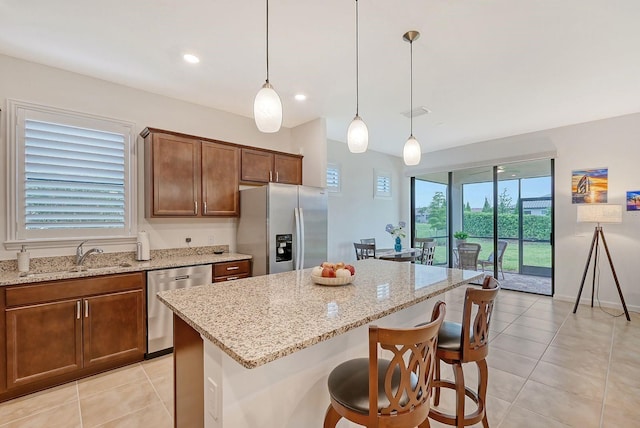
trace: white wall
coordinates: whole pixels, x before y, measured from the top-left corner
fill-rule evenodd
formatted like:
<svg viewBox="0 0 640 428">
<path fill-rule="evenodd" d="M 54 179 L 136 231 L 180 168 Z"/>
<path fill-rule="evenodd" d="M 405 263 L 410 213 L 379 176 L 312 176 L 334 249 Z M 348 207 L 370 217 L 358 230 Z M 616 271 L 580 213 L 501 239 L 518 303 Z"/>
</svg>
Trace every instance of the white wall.
<svg viewBox="0 0 640 428">
<path fill-rule="evenodd" d="M 310 169 L 315 176 L 313 184 L 318 185 L 318 169 L 313 167 L 317 161 L 313 158 L 320 157 L 320 166 L 326 161 L 324 138 L 324 122 L 313 123 L 296 132 L 301 141 L 293 141 L 291 130 L 284 128 L 276 134 L 263 134 L 258 131 L 252 119 L 158 95 L 70 72 L 0 55 L 0 100 L 3 110 L 0 134 L 0 201 L 6 201 L 6 128 L 6 99 L 11 98 L 129 121 L 136 124 L 136 134 L 148 126 L 247 145 L 294 153 L 299 153 L 302 147 L 305 155 L 303 170 Z M 208 245 L 208 237 L 212 235 L 216 244 L 228 244 L 235 249 L 235 219 L 145 219 L 143 205 L 143 146 L 140 138 L 138 144 L 138 213 L 139 229 L 149 231 L 152 248 L 172 248 L 185 246 L 184 237 L 192 237 L 192 246 Z M 70 247 L 58 250 L 32 250 L 32 257 L 73 254 L 74 248 Z M 7 239 L 5 208 L 0 210 L 1 242 Z M 0 260 L 16 258 L 15 252 L 0 248 Z M 133 246 L 101 246 L 107 251 L 133 250 Z M 317 146 L 312 149 L 306 145 L 311 143 Z"/>
<path fill-rule="evenodd" d="M 555 160 L 555 297 L 575 301 L 591 241 L 594 225 L 576 223 L 576 206 L 571 201 L 571 175 L 573 170 L 588 168 L 608 167 L 609 172 L 608 203 L 625 204 L 626 191 L 640 190 L 640 181 L 637 165 L 640 154 L 640 113 L 536 132 L 528 134 L 484 142 L 428 154 L 424 156 L 421 164 L 407 171 L 408 174 L 433 171 L 442 171 L 465 166 L 491 165 L 509 160 L 538 158 L 556 152 Z M 635 266 L 640 248 L 640 213 L 623 211 L 623 224 L 604 225 L 605 234 L 628 309 L 640 310 L 640 283 L 636 278 Z M 603 304 L 621 308 L 620 301 L 605 254 L 601 254 L 600 265 L 600 300 Z M 591 299 L 591 273 L 582 294 L 583 302 Z"/>
<path fill-rule="evenodd" d="M 355 261 L 354 242 L 358 242 L 362 238 L 376 238 L 376 243 L 379 248 L 393 248 L 394 238 L 384 230 L 387 223 L 397 224 L 401 220 L 410 225 L 409 207 L 410 181 L 403 174 L 404 165 L 401 158 L 396 157 L 369 150 L 361 154 L 351 154 L 346 144 L 330 140 L 327 143 L 328 151 L 327 162 L 341 164 L 342 188 L 339 194 L 329 193 L 329 227 L 328 258 L 332 261 Z M 388 199 L 374 198 L 373 191 L 374 169 L 386 170 L 392 174 L 392 197 Z M 407 236 L 403 241 L 403 246 L 410 246 L 410 230 L 407 230 Z"/>
<path fill-rule="evenodd" d="M 303 155 L 303 184 L 311 186 L 322 187 L 326 187 L 326 167 L 327 161 L 326 128 L 326 122 L 324 118 L 319 118 L 298 126 L 291 129 L 291 138 L 294 148 L 293 152 Z"/>
</svg>

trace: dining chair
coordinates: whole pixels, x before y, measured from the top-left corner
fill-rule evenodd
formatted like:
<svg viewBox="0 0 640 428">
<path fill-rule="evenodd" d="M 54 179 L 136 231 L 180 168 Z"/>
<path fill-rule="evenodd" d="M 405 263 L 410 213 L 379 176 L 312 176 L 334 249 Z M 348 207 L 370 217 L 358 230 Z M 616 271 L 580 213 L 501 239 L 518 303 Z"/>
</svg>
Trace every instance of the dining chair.
<svg viewBox="0 0 640 428">
<path fill-rule="evenodd" d="M 503 258 L 508 242 L 509 241 L 503 240 L 498 240 L 498 266 L 499 270 L 502 274 L 502 279 L 505 279 L 502 264 Z M 494 252 L 492 252 L 486 260 L 479 260 L 478 262 L 481 266 L 483 273 L 485 270 L 485 266 L 493 267 L 494 263 Z"/>
<path fill-rule="evenodd" d="M 371 258 L 375 258 L 376 254 L 376 249 L 374 244 L 370 244 L 354 243 L 354 246 L 357 260 L 361 260 Z"/>
<path fill-rule="evenodd" d="M 428 265 L 433 265 L 433 262 L 435 251 L 437 244 L 434 240 L 430 241 L 425 241 L 421 243 L 421 250 L 418 257 L 416 259 L 417 263 Z"/>
<path fill-rule="evenodd" d="M 366 427 L 393 428 L 429 428 L 430 424 L 428 419 L 432 389 L 431 384 L 434 374 L 438 332 L 445 315 L 445 303 L 440 301 L 435 305 L 431 321 L 419 327 L 409 328 L 385 328 L 374 326 L 369 326 L 369 357 L 349 360 L 340 364 L 331 371 L 328 378 L 328 384 L 330 403 L 325 415 L 323 428 L 334 428 L 342 418 Z M 389 359 L 383 358 L 387 356 L 393 357 Z"/>
<path fill-rule="evenodd" d="M 489 350 L 489 326 L 496 297 L 500 288 L 497 279 L 488 275 L 484 280 L 482 288 L 470 287 L 466 289 L 463 310 L 462 324 L 444 320 L 441 326 L 439 333 L 436 355 L 436 363 L 432 385 L 434 389 L 433 402 L 434 408 L 430 408 L 429 417 L 439 422 L 460 428 L 466 426 L 476 424 L 481 421 L 484 428 L 489 428 L 485 404 L 487 391 L 488 371 L 486 360 Z M 436 407 L 440 404 L 440 388 L 446 388 L 455 390 L 456 400 L 456 409 L 455 414 L 448 414 Z M 462 364 L 475 361 L 478 369 L 477 391 L 465 386 Z M 452 365 L 454 380 L 441 379 L 440 361 Z M 465 406 L 466 397 L 470 398 L 476 405 L 474 411 L 466 413 Z"/>
<path fill-rule="evenodd" d="M 477 270 L 478 260 L 478 256 L 481 249 L 481 245 L 476 243 L 462 243 L 457 247 L 458 259 L 458 268 L 468 270 Z"/>
<path fill-rule="evenodd" d="M 360 239 L 360 243 L 363 244 L 372 244 L 375 248 L 376 242 L 375 238 L 363 238 L 365 239 Z M 375 257 L 375 251 L 371 256 L 371 257 Z"/>
</svg>

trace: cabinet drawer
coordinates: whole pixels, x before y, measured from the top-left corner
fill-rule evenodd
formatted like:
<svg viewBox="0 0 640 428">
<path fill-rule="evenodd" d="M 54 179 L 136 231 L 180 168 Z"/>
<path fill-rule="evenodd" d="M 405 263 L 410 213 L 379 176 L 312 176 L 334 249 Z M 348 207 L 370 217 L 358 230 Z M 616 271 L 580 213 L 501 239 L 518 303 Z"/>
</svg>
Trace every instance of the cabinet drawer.
<svg viewBox="0 0 640 428">
<path fill-rule="evenodd" d="M 221 282 L 232 281 L 238 279 L 247 278 L 251 276 L 247 273 L 243 273 L 245 274 L 240 274 L 214 278 L 214 282 Z"/>
<path fill-rule="evenodd" d="M 214 264 L 214 278 L 226 276 L 238 276 L 242 274 L 248 274 L 245 276 L 250 276 L 250 260 L 241 260 L 239 261 L 219 263 Z"/>
<path fill-rule="evenodd" d="M 142 289 L 144 285 L 144 272 L 135 272 L 137 273 L 115 274 L 102 276 L 45 282 L 26 285 L 11 286 L 6 288 L 6 306 L 10 307 L 50 302 L 60 300 L 81 298 L 87 296 L 105 293 L 137 289 Z"/>
</svg>

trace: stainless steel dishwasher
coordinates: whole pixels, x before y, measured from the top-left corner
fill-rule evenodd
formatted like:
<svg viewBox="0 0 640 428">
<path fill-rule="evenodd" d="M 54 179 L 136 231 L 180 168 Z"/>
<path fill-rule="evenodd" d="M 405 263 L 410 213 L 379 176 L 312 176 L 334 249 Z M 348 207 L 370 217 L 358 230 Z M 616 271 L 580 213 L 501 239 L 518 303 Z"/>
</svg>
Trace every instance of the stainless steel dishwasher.
<svg viewBox="0 0 640 428">
<path fill-rule="evenodd" d="M 156 294 L 161 291 L 171 290 L 212 284 L 212 264 L 201 265 L 151 271 L 147 271 L 147 347 L 146 358 L 151 358 L 172 352 L 173 346 L 173 312 L 157 298 Z"/>
</svg>

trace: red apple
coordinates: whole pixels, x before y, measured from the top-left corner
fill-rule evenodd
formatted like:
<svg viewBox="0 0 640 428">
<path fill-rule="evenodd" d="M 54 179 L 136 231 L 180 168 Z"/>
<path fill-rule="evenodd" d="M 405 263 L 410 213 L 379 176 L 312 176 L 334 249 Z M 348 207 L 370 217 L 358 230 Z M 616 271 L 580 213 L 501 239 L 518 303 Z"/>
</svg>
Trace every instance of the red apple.
<svg viewBox="0 0 640 428">
<path fill-rule="evenodd" d="M 355 270 L 354 266 L 347 264 L 344 268 L 349 270 L 352 276 L 355 275 Z"/>
<path fill-rule="evenodd" d="M 334 270 L 330 268 L 326 267 L 324 267 L 322 273 L 322 277 L 335 277 L 336 275 Z"/>
</svg>

